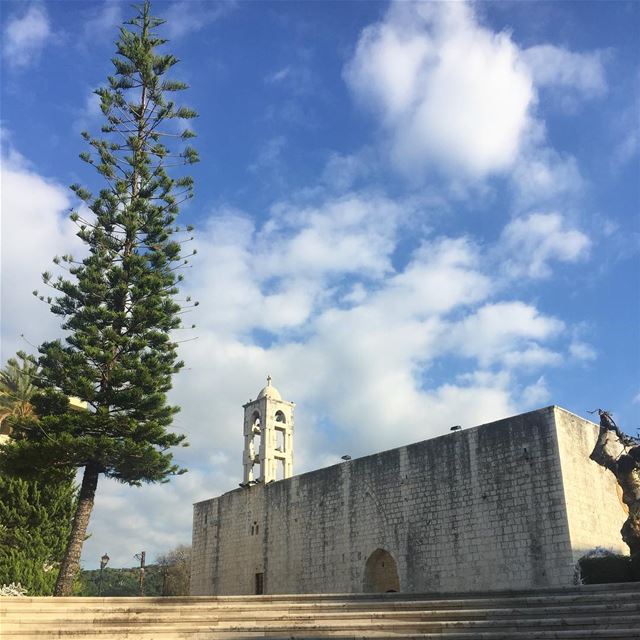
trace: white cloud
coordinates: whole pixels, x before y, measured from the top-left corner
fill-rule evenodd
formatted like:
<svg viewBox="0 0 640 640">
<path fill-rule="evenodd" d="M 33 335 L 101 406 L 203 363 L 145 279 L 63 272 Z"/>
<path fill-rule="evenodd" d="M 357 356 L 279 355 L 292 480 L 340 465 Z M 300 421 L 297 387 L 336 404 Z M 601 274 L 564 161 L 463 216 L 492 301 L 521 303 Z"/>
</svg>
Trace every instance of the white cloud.
<svg viewBox="0 0 640 640">
<path fill-rule="evenodd" d="M 470 6 L 460 3 L 397 3 L 392 5 L 382 22 L 368 27 L 362 33 L 354 56 L 345 69 L 345 79 L 357 98 L 377 111 L 385 128 L 391 137 L 393 161 L 406 172 L 427 170 L 434 167 L 453 173 L 479 178 L 508 169 L 514 161 L 531 124 L 531 110 L 535 102 L 535 92 L 528 68 L 519 60 L 519 51 L 506 33 L 494 34 L 479 24 Z"/>
<path fill-rule="evenodd" d="M 561 353 L 547 349 L 535 344 L 529 344 L 521 350 L 511 351 L 504 354 L 501 359 L 505 366 L 512 368 L 518 367 L 529 370 L 552 366 L 557 366 L 562 363 L 563 357 Z"/>
<path fill-rule="evenodd" d="M 531 367 L 558 363 L 560 358 L 558 354 L 540 347 L 539 343 L 553 338 L 564 329 L 564 324 L 557 319 L 539 313 L 537 309 L 520 301 L 492 303 L 482 306 L 474 313 L 466 317 L 451 328 L 447 337 L 447 346 L 456 353 L 477 359 L 481 365 L 486 366 L 499 362 L 509 366 L 522 366 Z"/>
<path fill-rule="evenodd" d="M 68 189 L 37 174 L 20 155 L 9 147 L 8 153 L 4 149 L 1 169 L 2 199 L 2 356 L 3 362 L 19 349 L 30 349 L 19 336 L 23 334 L 34 345 L 59 333 L 60 320 L 51 314 L 47 305 L 34 297 L 31 292 L 36 289 L 46 296 L 52 293 L 42 282 L 41 273 L 51 268 L 51 261 L 54 256 L 69 253 L 76 255 L 81 243 L 75 236 L 76 227 L 68 219 L 70 201 Z"/>
<path fill-rule="evenodd" d="M 123 3 L 118 0 L 106 0 L 100 5 L 93 3 L 87 3 L 88 10 L 91 11 L 91 16 L 85 21 L 84 28 L 84 37 L 87 44 L 95 44 L 96 39 L 114 38 L 117 28 L 122 24 L 123 20 L 122 11 Z"/>
<path fill-rule="evenodd" d="M 490 176 L 514 173 L 518 205 L 574 194 L 582 188 L 582 181 L 574 157 L 558 154 L 546 147 L 546 133 L 539 102 L 539 89 L 552 88 L 564 106 L 574 108 L 578 100 L 602 96 L 607 90 L 604 63 L 606 52 L 599 51 L 579 53 L 547 43 L 522 50 L 507 31 L 495 32 L 480 23 L 473 4 L 461 2 L 394 2 L 380 22 L 368 26 L 362 31 L 354 55 L 344 68 L 344 78 L 358 102 L 376 115 L 384 135 L 383 148 L 396 168 L 413 179 L 436 172 L 463 184 Z M 622 157 L 631 153 L 635 143 L 626 141 L 619 151 Z"/>
<path fill-rule="evenodd" d="M 618 170 L 637 156 L 640 149 L 640 132 L 636 123 L 635 123 L 625 131 L 621 141 L 617 145 L 612 156 L 612 165 L 614 170 Z"/>
<path fill-rule="evenodd" d="M 228 15 L 235 7 L 235 1 L 214 1 L 183 0 L 173 3 L 162 11 L 162 17 L 166 22 L 165 28 L 169 39 L 177 39 L 196 32 Z"/>
<path fill-rule="evenodd" d="M 370 176 L 374 170 L 377 163 L 377 159 L 372 149 L 365 147 L 355 154 L 347 154 L 331 153 L 328 158 L 323 171 L 323 182 L 333 189 L 340 191 L 344 191 L 350 189 L 359 179 Z"/>
<path fill-rule="evenodd" d="M 566 154 L 561 154 L 549 148 L 535 147 L 523 153 L 513 167 L 511 178 L 514 189 L 515 201 L 515 207 L 520 210 L 524 210 L 539 206 L 563 204 L 581 194 L 584 189 L 584 181 L 582 177 L 576 160 L 573 156 Z"/>
<path fill-rule="evenodd" d="M 52 34 L 47 13 L 44 7 L 38 4 L 31 4 L 22 17 L 13 16 L 8 20 L 4 30 L 3 56 L 10 68 L 18 69 L 28 67 L 38 59 L 45 44 Z"/>
<path fill-rule="evenodd" d="M 194 298 L 210 300 L 219 311 L 205 322 L 218 331 L 245 332 L 257 327 L 273 331 L 301 326 L 308 318 L 313 308 L 323 300 L 334 280 L 349 274 L 367 278 L 377 278 L 391 269 L 389 257 L 395 246 L 395 235 L 401 208 L 395 203 L 383 197 L 351 194 L 342 198 L 327 201 L 318 207 L 308 206 L 299 208 L 283 203 L 274 208 L 270 221 L 259 229 L 241 212 L 230 210 L 221 211 L 213 217 L 197 241 L 199 259 L 195 264 L 192 286 Z M 201 256 L 215 256 L 215 260 L 206 260 Z"/>
<path fill-rule="evenodd" d="M 395 246 L 395 235 L 400 216 L 408 214 L 398 204 L 384 197 L 362 194 L 348 194 L 340 198 L 329 200 L 318 207 L 299 207 L 283 204 L 274 208 L 272 222 L 266 226 L 259 246 L 265 255 L 260 264 L 264 274 L 270 276 L 286 274 L 326 276 L 337 273 L 351 273 L 374 277 L 390 270 L 389 257 Z"/>
<path fill-rule="evenodd" d="M 90 89 L 85 97 L 83 108 L 78 109 L 77 116 L 72 125 L 73 131 L 78 134 L 91 128 L 96 126 L 99 119 L 103 117 L 101 109 L 101 98 L 95 93 L 95 89 Z"/>
<path fill-rule="evenodd" d="M 421 317 L 448 312 L 459 306 L 472 305 L 486 298 L 490 293 L 492 284 L 490 279 L 480 270 L 478 253 L 468 240 L 461 238 L 455 239 L 443 238 L 436 241 L 423 243 L 416 252 L 413 259 L 404 270 L 388 282 L 386 288 L 378 294 L 382 301 L 382 309 L 396 309 L 395 313 L 411 314 Z"/>
<path fill-rule="evenodd" d="M 522 394 L 522 401 L 524 406 L 531 409 L 538 408 L 543 404 L 549 402 L 551 394 L 544 376 L 540 376 L 536 382 L 524 388 Z"/>
<path fill-rule="evenodd" d="M 576 262 L 587 257 L 591 244 L 589 238 L 579 230 L 568 227 L 564 218 L 559 213 L 533 213 L 527 216 L 514 219 L 504 228 L 500 242 L 500 249 L 505 256 L 504 268 L 511 278 L 526 276 L 532 278 L 545 278 L 551 275 L 550 261 Z"/>
<path fill-rule="evenodd" d="M 261 144 L 253 162 L 249 165 L 248 170 L 261 178 L 272 182 L 276 181 L 281 184 L 284 182 L 283 167 L 283 152 L 287 142 L 285 136 L 274 136 Z"/>
<path fill-rule="evenodd" d="M 532 46 L 522 52 L 523 59 L 531 70 L 536 85 L 576 90 L 587 96 L 601 96 L 606 92 L 607 86 L 603 62 L 603 53 L 599 51 L 586 53 L 576 53 L 563 48 L 548 44 Z"/>
<path fill-rule="evenodd" d="M 611 155 L 611 167 L 613 172 L 617 172 L 628 163 L 634 160 L 637 162 L 638 154 L 640 150 L 640 127 L 638 121 L 636 100 L 632 105 L 618 112 L 613 122 L 611 122 L 611 132 L 615 146 Z"/>
<path fill-rule="evenodd" d="M 580 340 L 575 339 L 570 343 L 569 352 L 571 356 L 578 360 L 587 361 L 593 361 L 597 359 L 597 352 L 592 346 L 587 343 Z"/>
<path fill-rule="evenodd" d="M 288 78 L 291 74 L 291 66 L 286 66 L 265 76 L 265 82 L 268 84 L 277 84 L 282 82 Z"/>
</svg>

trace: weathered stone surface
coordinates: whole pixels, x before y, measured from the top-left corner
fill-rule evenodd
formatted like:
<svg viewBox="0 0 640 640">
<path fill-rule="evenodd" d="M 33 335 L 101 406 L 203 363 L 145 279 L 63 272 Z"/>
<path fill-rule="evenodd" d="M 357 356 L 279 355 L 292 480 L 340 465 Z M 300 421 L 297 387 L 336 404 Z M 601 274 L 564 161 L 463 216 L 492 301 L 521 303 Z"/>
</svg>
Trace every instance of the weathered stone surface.
<svg viewBox="0 0 640 640">
<path fill-rule="evenodd" d="M 604 546 L 618 552 L 626 552 L 618 531 L 626 516 L 612 475 L 588 458 L 598 434 L 597 426 L 557 407 L 547 408 L 336 465 L 274 483 L 243 488 L 194 505 L 192 595 L 255 593 L 257 574 L 263 574 L 265 593 L 361 592 L 378 581 L 365 571 L 372 554 L 386 551 L 394 559 L 401 592 L 470 591 L 570 585 L 573 581 L 575 560 L 589 548 Z"/>
<path fill-rule="evenodd" d="M 626 435 L 618 429 L 608 412 L 599 410 L 600 418 L 600 431 L 590 456 L 592 460 L 612 472 L 618 483 L 622 501 L 625 507 L 627 518 L 622 527 L 621 532 L 622 538 L 629 548 L 632 555 L 640 553 L 640 443 L 638 439 Z"/>
</svg>

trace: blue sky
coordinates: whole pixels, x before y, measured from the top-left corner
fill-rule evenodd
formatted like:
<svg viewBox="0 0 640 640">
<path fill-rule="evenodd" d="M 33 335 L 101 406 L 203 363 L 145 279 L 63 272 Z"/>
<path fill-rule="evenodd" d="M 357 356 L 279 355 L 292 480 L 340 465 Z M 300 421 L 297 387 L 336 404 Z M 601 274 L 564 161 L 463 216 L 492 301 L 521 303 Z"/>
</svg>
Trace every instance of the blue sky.
<svg viewBox="0 0 640 640">
<path fill-rule="evenodd" d="M 452 424 L 470 426 L 553 403 L 580 414 L 603 406 L 632 434 L 640 424 L 639 161 L 638 91 L 640 62 L 637 40 L 640 6 L 637 2 L 497 2 L 493 3 L 269 2 L 154 2 L 155 12 L 166 19 L 167 47 L 182 60 L 174 75 L 192 85 L 183 100 L 199 112 L 195 127 L 201 163 L 195 167 L 196 197 L 180 215 L 197 227 L 198 256 L 185 288 L 202 303 L 193 318 L 198 339 L 181 346 L 187 367 L 177 378 L 172 398 L 183 407 L 175 427 L 187 433 L 193 446 L 176 454 L 191 472 L 168 485 L 132 489 L 102 481 L 83 559 L 91 567 L 106 549 L 116 566 L 133 564 L 132 554 L 143 548 L 152 556 L 190 538 L 190 503 L 233 488 L 241 478 L 242 403 L 255 396 L 269 372 L 284 398 L 296 401 L 295 467 L 298 472 L 336 463 L 344 452 L 356 456 L 446 433 Z M 54 255 L 81 250 L 65 217 L 75 204 L 67 184 L 99 184 L 78 157 L 82 129 L 100 130 L 99 108 L 92 92 L 108 75 L 118 24 L 131 13 L 128 2 L 10 2 L 2 3 L 2 359 L 25 347 L 21 333 L 34 345 L 59 333 L 54 317 L 30 295 Z"/>
</svg>

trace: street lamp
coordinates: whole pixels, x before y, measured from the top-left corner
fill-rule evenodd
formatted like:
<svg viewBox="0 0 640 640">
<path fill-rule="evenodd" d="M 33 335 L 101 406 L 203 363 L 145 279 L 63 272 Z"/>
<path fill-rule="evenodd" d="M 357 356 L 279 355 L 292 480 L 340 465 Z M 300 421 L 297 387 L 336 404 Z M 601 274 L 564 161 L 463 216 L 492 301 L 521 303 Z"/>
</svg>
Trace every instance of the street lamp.
<svg viewBox="0 0 640 640">
<path fill-rule="evenodd" d="M 100 561 L 100 565 L 99 586 L 99 590 L 98 595 L 101 596 L 102 592 L 103 571 L 109 561 L 109 557 L 106 552 L 101 558 Z"/>
</svg>

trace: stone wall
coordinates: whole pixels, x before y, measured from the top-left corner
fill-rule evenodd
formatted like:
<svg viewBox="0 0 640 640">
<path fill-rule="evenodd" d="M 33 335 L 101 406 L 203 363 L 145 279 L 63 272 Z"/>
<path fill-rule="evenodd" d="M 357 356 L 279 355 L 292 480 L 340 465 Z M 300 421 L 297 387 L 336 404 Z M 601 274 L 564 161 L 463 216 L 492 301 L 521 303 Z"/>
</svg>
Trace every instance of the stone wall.
<svg viewBox="0 0 640 640">
<path fill-rule="evenodd" d="M 619 523 L 602 522 L 588 533 L 578 534 L 586 519 L 580 515 L 584 503 L 566 507 L 565 500 L 574 500 L 580 483 L 586 482 L 599 501 L 607 503 L 607 514 L 616 513 L 617 498 L 610 482 L 584 454 L 592 436 L 580 437 L 580 429 L 593 430 L 593 425 L 552 406 L 547 408 L 351 461 L 270 484 L 236 490 L 194 505 L 192 595 L 256 593 L 256 574 L 262 574 L 265 593 L 363 592 L 367 561 L 380 548 L 390 554 L 397 564 L 389 573 L 397 572 L 401 591 L 467 591 L 565 585 L 572 583 L 574 559 L 571 547 L 573 540 L 583 546 L 612 545 Z M 576 435 L 581 446 L 572 449 L 570 441 Z M 560 452 L 572 461 L 561 466 Z M 555 426 L 567 431 L 558 439 Z"/>
</svg>

